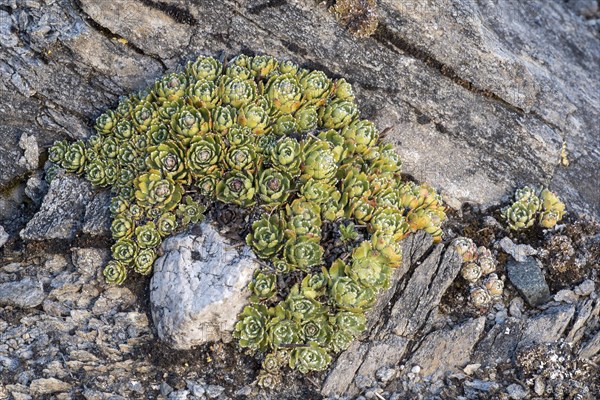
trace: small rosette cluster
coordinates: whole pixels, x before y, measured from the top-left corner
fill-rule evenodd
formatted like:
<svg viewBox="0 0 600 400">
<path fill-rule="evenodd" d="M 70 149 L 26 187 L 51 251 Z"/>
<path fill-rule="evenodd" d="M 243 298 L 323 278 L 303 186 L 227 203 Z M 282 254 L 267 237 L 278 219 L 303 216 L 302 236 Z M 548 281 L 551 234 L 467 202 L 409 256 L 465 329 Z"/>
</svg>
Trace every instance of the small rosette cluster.
<svg viewBox="0 0 600 400">
<path fill-rule="evenodd" d="M 320 71 L 311 71 L 273 57 L 240 55 L 226 63 L 206 56 L 189 63 L 182 71 L 166 75 L 145 91 L 122 99 L 117 108 L 98 117 L 95 127 L 96 133 L 85 142 L 57 142 L 50 150 L 50 160 L 67 171 L 85 175 L 95 186 L 110 187 L 113 193 L 110 209 L 112 214 L 113 258 L 103 271 L 108 282 L 121 284 L 132 270 L 142 274 L 150 274 L 161 241 L 176 230 L 201 220 L 206 209 L 216 202 L 253 210 L 246 242 L 269 267 L 257 272 L 250 286 L 251 302 L 240 315 L 234 333 L 241 346 L 267 353 L 258 382 L 267 387 L 278 382 L 277 372 L 284 364 L 303 372 L 324 370 L 334 354 L 346 348 L 365 328 L 365 312 L 374 305 L 379 292 L 389 286 L 391 271 L 401 263 L 400 239 L 421 229 L 441 240 L 441 225 L 447 216 L 441 198 L 431 187 L 401 180 L 401 160 L 391 145 L 381 142 L 379 131 L 372 122 L 361 118 L 351 85 L 343 79 L 332 80 Z M 324 225 L 339 227 L 339 236 L 347 255 L 325 262 Z"/>
<path fill-rule="evenodd" d="M 473 306 L 477 308 L 484 308 L 496 301 L 500 301 L 502 297 L 504 286 L 504 281 L 495 274 L 497 262 L 490 250 L 483 246 L 477 247 L 472 240 L 464 237 L 459 237 L 452 244 L 455 250 L 461 257 L 463 262 L 460 273 L 463 279 L 468 282 L 471 288 L 470 293 L 470 301 Z"/>
<path fill-rule="evenodd" d="M 551 229 L 561 220 L 565 213 L 565 205 L 556 194 L 545 188 L 537 190 L 527 186 L 516 190 L 513 203 L 505 207 L 501 210 L 501 214 L 511 230 L 521 230 L 529 228 L 536 223 L 542 228 Z"/>
</svg>

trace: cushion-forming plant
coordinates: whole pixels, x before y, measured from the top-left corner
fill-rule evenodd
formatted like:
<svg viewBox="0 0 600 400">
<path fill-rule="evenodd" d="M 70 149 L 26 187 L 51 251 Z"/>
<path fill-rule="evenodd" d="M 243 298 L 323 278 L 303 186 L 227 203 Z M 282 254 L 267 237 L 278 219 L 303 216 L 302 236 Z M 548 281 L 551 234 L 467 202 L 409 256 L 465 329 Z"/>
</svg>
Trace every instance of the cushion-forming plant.
<svg viewBox="0 0 600 400">
<path fill-rule="evenodd" d="M 150 274 L 162 240 L 177 230 L 201 220 L 206 210 L 218 202 L 256 211 L 249 214 L 247 243 L 264 262 L 264 268 L 255 274 L 250 285 L 250 302 L 238 317 L 234 333 L 241 346 L 265 355 L 258 381 L 263 387 L 276 385 L 284 364 L 303 373 L 326 369 L 334 354 L 343 350 L 366 329 L 365 313 L 375 304 L 378 293 L 388 287 L 392 270 L 401 263 L 400 240 L 416 230 L 424 230 L 440 241 L 445 210 L 439 195 L 429 186 L 401 180 L 401 160 L 391 145 L 382 142 L 376 124 L 361 118 L 351 86 L 344 78 L 333 80 L 320 71 L 311 71 L 272 57 L 240 55 L 225 63 L 210 57 L 201 57 L 178 72 L 165 75 L 147 90 L 122 99 L 117 107 L 96 118 L 95 133 L 86 141 L 56 142 L 49 152 L 49 160 L 56 165 L 47 172 L 51 178 L 57 166 L 71 173 L 83 174 L 93 185 L 112 188 L 112 259 L 103 270 L 108 283 L 122 284 L 130 273 Z"/>
</svg>

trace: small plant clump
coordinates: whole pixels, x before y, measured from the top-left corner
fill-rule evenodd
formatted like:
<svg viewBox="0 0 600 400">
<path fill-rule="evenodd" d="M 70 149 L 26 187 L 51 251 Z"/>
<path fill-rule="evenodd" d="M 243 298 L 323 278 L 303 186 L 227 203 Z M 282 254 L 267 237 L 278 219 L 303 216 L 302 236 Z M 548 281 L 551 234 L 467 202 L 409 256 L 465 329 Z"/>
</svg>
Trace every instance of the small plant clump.
<svg viewBox="0 0 600 400">
<path fill-rule="evenodd" d="M 504 283 L 495 272 L 496 270 L 497 262 L 490 250 L 483 246 L 477 247 L 472 240 L 464 237 L 461 237 L 452 242 L 457 252 L 462 258 L 461 276 L 468 282 L 471 288 L 470 293 L 470 302 L 476 308 L 483 308 L 500 299 L 503 293 L 504 287 Z"/>
<path fill-rule="evenodd" d="M 208 208 L 219 203 L 254 211 L 246 241 L 266 266 L 252 277 L 250 303 L 238 317 L 234 334 L 242 347 L 266 354 L 258 381 L 262 386 L 274 386 L 284 365 L 304 373 L 326 369 L 335 353 L 345 349 L 366 327 L 365 312 L 375 304 L 378 293 L 389 286 L 391 271 L 401 263 L 400 240 L 419 229 L 431 233 L 438 242 L 442 234 L 440 227 L 446 216 L 441 199 L 430 186 L 401 181 L 401 160 L 391 145 L 382 142 L 375 124 L 360 117 L 351 86 L 345 79 L 330 80 L 323 72 L 303 69 L 293 63 L 268 56 L 237 56 L 226 64 L 208 56 L 187 64 L 184 70 L 164 76 L 146 91 L 122 99 L 117 108 L 99 116 L 95 125 L 96 133 L 85 142 L 56 142 L 50 150 L 50 161 L 69 172 L 82 174 L 96 186 L 112 188 L 112 259 L 103 270 L 108 283 L 122 284 L 130 273 L 150 274 L 162 240 L 177 230 L 200 221 Z M 339 242 L 343 244 L 346 254 L 326 263 L 323 232 L 324 225 L 337 226 Z"/>
<path fill-rule="evenodd" d="M 329 10 L 336 15 L 337 20 L 345 26 L 351 34 L 357 37 L 367 37 L 372 35 L 377 28 L 379 21 L 376 2 L 375 0 L 337 0 Z"/>
<path fill-rule="evenodd" d="M 514 195 L 514 202 L 502 209 L 501 214 L 511 230 L 517 231 L 529 228 L 536 223 L 542 228 L 551 229 L 561 220 L 565 213 L 565 205 L 556 194 L 546 189 L 536 189 L 526 186 L 520 189 L 517 189 Z"/>
</svg>

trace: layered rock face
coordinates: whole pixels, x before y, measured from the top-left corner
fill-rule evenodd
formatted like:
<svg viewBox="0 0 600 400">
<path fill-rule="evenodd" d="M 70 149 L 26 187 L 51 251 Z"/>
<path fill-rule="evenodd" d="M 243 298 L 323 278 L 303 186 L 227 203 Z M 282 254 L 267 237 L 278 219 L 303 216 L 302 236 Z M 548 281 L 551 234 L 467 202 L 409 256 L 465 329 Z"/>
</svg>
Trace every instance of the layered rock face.
<svg viewBox="0 0 600 400">
<path fill-rule="evenodd" d="M 388 139 L 397 146 L 404 161 L 404 172 L 440 188 L 451 205 L 457 208 L 466 201 L 491 206 L 520 184 L 547 184 L 560 195 L 573 210 L 600 216 L 597 188 L 600 165 L 598 116 L 600 112 L 600 49 L 597 2 L 550 1 L 486 3 L 464 0 L 450 2 L 382 1 L 379 7 L 379 26 L 371 38 L 355 39 L 340 26 L 324 5 L 311 1 L 208 1 L 186 5 L 128 0 L 118 0 L 106 5 L 86 0 L 62 1 L 5 1 L 0 12 L 1 56 L 0 72 L 4 106 L 1 111 L 0 187 L 7 189 L 2 193 L 3 218 L 8 218 L 24 195 L 18 196 L 18 184 L 39 166 L 36 157 L 56 138 L 89 136 L 91 123 L 101 112 L 115 105 L 119 96 L 142 88 L 165 72 L 200 54 L 231 56 L 242 51 L 269 54 L 347 78 L 355 86 L 361 110 L 382 129 L 389 128 Z"/>
</svg>

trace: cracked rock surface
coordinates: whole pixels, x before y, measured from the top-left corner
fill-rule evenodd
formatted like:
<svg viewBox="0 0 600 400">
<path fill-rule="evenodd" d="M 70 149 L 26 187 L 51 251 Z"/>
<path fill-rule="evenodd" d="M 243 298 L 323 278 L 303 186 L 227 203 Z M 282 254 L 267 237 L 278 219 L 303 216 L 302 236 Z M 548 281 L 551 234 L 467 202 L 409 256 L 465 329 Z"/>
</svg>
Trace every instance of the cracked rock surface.
<svg viewBox="0 0 600 400">
<path fill-rule="evenodd" d="M 247 289 L 254 272 L 259 266 L 254 255 L 249 247 L 238 245 L 222 236 L 212 224 L 204 223 L 197 227 L 197 234 L 181 234 L 168 239 L 161 245 L 166 254 L 156 260 L 150 286 L 150 300 L 153 318 L 159 337 L 176 349 L 187 349 L 208 342 L 230 339 L 237 316 L 247 304 L 250 293 Z"/>
<path fill-rule="evenodd" d="M 3 94 L 0 134 L 0 189 L 15 186 L 36 162 L 32 146 L 24 146 L 23 138 L 43 150 L 56 139 L 89 137 L 93 120 L 108 108 L 115 106 L 119 96 L 135 91 L 200 54 L 232 56 L 242 51 L 269 54 L 346 78 L 354 85 L 363 116 L 375 121 L 381 129 L 390 128 L 387 135 L 403 157 L 404 172 L 440 188 L 453 208 L 470 201 L 490 207 L 521 184 L 550 185 L 574 210 L 600 216 L 597 194 L 600 153 L 598 146 L 600 103 L 600 46 L 598 2 L 532 1 L 481 2 L 470 0 L 420 2 L 387 0 L 379 2 L 380 26 L 370 38 L 358 40 L 343 29 L 323 3 L 311 0 L 261 1 L 238 0 L 191 2 L 167 2 L 120 0 L 102 4 L 91 0 L 22 1 L 4 0 L 0 12 L 0 90 Z"/>
</svg>

